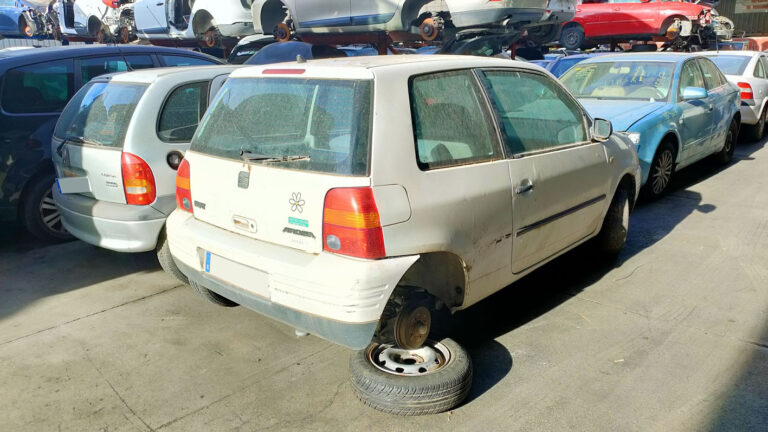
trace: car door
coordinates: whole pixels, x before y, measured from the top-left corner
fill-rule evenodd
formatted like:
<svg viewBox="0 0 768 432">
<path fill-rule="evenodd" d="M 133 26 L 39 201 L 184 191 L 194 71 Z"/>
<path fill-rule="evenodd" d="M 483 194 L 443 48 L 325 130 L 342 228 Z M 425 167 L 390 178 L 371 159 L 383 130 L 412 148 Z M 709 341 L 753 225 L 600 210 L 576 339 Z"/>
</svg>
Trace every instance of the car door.
<svg viewBox="0 0 768 432">
<path fill-rule="evenodd" d="M 401 0 L 355 0 L 351 2 L 351 25 L 372 25 L 385 23 L 391 20 L 400 6 L 404 2 Z"/>
<path fill-rule="evenodd" d="M 18 33 L 18 23 L 15 18 L 20 15 L 20 10 L 17 6 L 15 0 L 0 0 L 0 33 L 5 34 L 14 34 Z"/>
<path fill-rule="evenodd" d="M 497 113 L 504 140 L 511 180 L 510 193 L 513 197 L 512 271 L 520 273 L 542 262 L 586 238 L 596 231 L 609 196 L 610 176 L 606 151 L 602 144 L 593 142 L 589 138 L 587 117 L 580 106 L 556 81 L 545 75 L 530 71 L 486 70 L 483 74 L 488 92 Z"/>
<path fill-rule="evenodd" d="M 727 81 L 721 77 L 721 73 L 715 64 L 709 58 L 701 57 L 696 60 L 701 68 L 707 90 L 707 108 L 709 115 L 708 119 L 710 127 L 709 136 L 704 145 L 705 149 L 705 154 L 710 154 L 721 149 L 725 139 L 731 120 L 727 96 L 728 90 L 726 86 Z"/>
<path fill-rule="evenodd" d="M 144 0 L 134 3 L 134 17 L 136 26 L 138 31 L 149 34 L 158 33 L 166 33 L 169 28 L 166 5 L 166 1 L 172 0 Z"/>
<path fill-rule="evenodd" d="M 293 11 L 295 18 L 298 22 L 298 27 L 302 28 L 323 27 L 347 26 L 351 24 L 351 0 L 323 0 L 322 2 L 314 0 L 295 0 L 295 11 Z M 371 0 L 356 0 L 364 2 L 371 2 Z"/>
<path fill-rule="evenodd" d="M 656 26 L 658 19 L 660 3 L 656 1 L 644 0 L 615 0 L 611 2 L 612 16 L 610 30 L 612 34 L 622 34 L 635 35 L 653 33 L 658 32 L 658 26 Z"/>
<path fill-rule="evenodd" d="M 706 99 L 682 100 L 683 92 L 686 87 L 706 88 L 700 69 L 694 60 L 690 59 L 682 65 L 679 79 L 677 96 L 678 100 L 677 107 L 679 113 L 678 130 L 681 143 L 681 153 L 678 157 L 678 162 L 685 163 L 698 158 L 705 149 L 706 142 L 711 132 L 709 103 Z"/>
<path fill-rule="evenodd" d="M 755 92 L 756 101 L 764 110 L 766 99 L 768 96 L 768 58 L 765 54 L 761 54 L 759 59 L 764 75 L 761 79 L 755 80 L 757 89 L 753 88 L 753 92 Z"/>
</svg>

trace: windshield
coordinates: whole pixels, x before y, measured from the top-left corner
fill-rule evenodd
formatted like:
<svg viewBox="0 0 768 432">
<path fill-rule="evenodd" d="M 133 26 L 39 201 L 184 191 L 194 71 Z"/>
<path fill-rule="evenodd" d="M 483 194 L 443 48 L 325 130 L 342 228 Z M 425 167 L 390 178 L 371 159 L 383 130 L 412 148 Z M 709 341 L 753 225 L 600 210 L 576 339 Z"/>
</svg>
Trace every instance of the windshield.
<svg viewBox="0 0 768 432">
<path fill-rule="evenodd" d="M 747 56 L 727 55 L 708 55 L 707 57 L 713 61 L 724 74 L 729 75 L 741 75 L 745 72 L 746 67 L 749 62 L 751 57 Z"/>
<path fill-rule="evenodd" d="M 290 169 L 348 175 L 367 175 L 371 116 L 372 82 L 365 80 L 347 80 L 268 78 L 255 79 L 235 78 L 227 82 L 206 114 L 192 141 L 191 150 L 207 154 Z"/>
<path fill-rule="evenodd" d="M 92 82 L 85 85 L 72 99 L 67 105 L 59 119 L 53 135 L 59 139 L 101 146 L 121 148 L 133 113 L 147 86 L 140 84 L 115 84 L 104 82 Z"/>
<path fill-rule="evenodd" d="M 667 62 L 627 61 L 611 61 L 579 64 L 570 69 L 561 79 L 562 83 L 578 98 L 595 98 L 602 99 L 663 101 L 668 99 L 675 68 L 675 63 Z"/>
<path fill-rule="evenodd" d="M 567 57 L 563 57 L 554 62 L 551 69 L 551 73 L 557 77 L 560 77 L 574 65 L 578 63 L 587 59 L 588 58 L 581 57 L 571 58 Z"/>
</svg>

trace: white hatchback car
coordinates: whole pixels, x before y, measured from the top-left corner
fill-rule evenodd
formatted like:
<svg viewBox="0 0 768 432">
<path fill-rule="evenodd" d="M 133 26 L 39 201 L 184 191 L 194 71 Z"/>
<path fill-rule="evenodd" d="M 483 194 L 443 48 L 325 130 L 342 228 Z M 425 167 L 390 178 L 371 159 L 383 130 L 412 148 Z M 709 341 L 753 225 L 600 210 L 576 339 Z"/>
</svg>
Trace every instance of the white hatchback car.
<svg viewBox="0 0 768 432">
<path fill-rule="evenodd" d="M 632 207 L 641 181 L 636 150 L 628 139 L 611 134 L 609 121 L 591 119 L 575 99 L 549 73 L 527 63 L 499 59 L 453 56 L 381 56 L 325 60 L 243 68 L 232 74 L 203 119 L 177 175 L 177 206 L 166 223 L 170 250 L 178 266 L 201 296 L 217 305 L 243 305 L 302 330 L 356 350 L 350 361 L 353 386 L 363 402 L 375 408 L 398 414 L 425 414 L 449 409 L 466 397 L 471 381 L 471 364 L 465 351 L 451 339 L 429 340 L 432 310 L 444 307 L 457 310 L 469 307 L 559 255 L 592 238 L 608 253 L 616 254 L 624 246 Z"/>
<path fill-rule="evenodd" d="M 94 40 L 101 43 L 114 42 L 127 43 L 136 38 L 136 32 L 133 13 L 133 0 L 55 0 L 54 5 L 58 18 L 61 34 L 70 39 L 79 39 Z"/>
<path fill-rule="evenodd" d="M 720 69 L 729 81 L 740 88 L 741 104 L 740 108 L 741 116 L 741 124 L 748 126 L 746 130 L 754 141 L 758 141 L 762 139 L 768 119 L 768 54 L 757 51 L 720 51 L 718 52 L 706 52 L 700 53 L 711 59 Z"/>
<path fill-rule="evenodd" d="M 76 94 L 64 109 L 55 129 L 52 141 L 52 157 L 57 175 L 57 185 L 53 192 L 53 198 L 61 213 L 63 226 L 74 236 L 88 243 L 120 252 L 142 252 L 156 250 L 161 266 L 184 283 L 186 279 L 176 268 L 168 250 L 164 228 L 166 217 L 175 209 L 176 171 L 205 110 L 228 76 L 238 66 L 201 66 L 197 67 L 153 69 L 101 76 L 93 79 Z"/>
</svg>

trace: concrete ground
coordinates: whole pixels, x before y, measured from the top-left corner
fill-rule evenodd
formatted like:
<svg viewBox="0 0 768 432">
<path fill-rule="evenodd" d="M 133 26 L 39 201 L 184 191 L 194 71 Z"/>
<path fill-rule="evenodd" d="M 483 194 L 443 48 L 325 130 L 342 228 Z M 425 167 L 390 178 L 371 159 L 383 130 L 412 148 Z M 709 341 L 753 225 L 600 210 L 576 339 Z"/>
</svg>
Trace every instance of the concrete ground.
<svg viewBox="0 0 768 432">
<path fill-rule="evenodd" d="M 243 308 L 226 309 L 210 305 L 163 273 L 151 254 L 123 255 L 75 242 L 51 246 L 40 245 L 15 228 L 0 229 L 0 431 L 158 431 L 281 430 L 296 431 L 503 430 L 738 431 L 765 430 L 768 420 L 768 150 L 764 143 L 739 145 L 734 163 L 723 170 L 706 161 L 679 173 L 672 194 L 657 202 L 640 205 L 633 214 L 628 244 L 615 268 L 598 264 L 580 248 L 456 317 L 456 338 L 468 348 L 474 362 L 474 384 L 467 402 L 450 412 L 429 417 L 399 418 L 377 413 L 356 401 L 347 376 L 348 351 L 314 337 L 296 338 L 292 329 Z"/>
</svg>

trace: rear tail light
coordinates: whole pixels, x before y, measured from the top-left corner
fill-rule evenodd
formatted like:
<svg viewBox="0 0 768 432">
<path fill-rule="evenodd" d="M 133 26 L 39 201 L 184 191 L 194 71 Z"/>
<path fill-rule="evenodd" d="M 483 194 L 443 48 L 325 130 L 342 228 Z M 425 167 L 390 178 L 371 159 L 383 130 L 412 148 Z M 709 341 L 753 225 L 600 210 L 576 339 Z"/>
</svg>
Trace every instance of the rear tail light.
<svg viewBox="0 0 768 432">
<path fill-rule="evenodd" d="M 132 205 L 148 205 L 155 201 L 156 193 L 155 179 L 151 170 L 147 163 L 139 157 L 130 153 L 122 152 L 121 165 L 124 190 L 127 204 Z"/>
<path fill-rule="evenodd" d="M 323 245 L 325 251 L 361 258 L 370 259 L 382 258 L 386 255 L 382 229 L 378 211 L 371 188 L 339 188 L 330 190 L 326 195 L 325 200 L 323 222 Z"/>
<path fill-rule="evenodd" d="M 187 160 L 183 159 L 177 170 L 176 183 L 176 199 L 177 207 L 182 210 L 193 213 L 191 194 L 190 177 L 190 166 Z"/>
<path fill-rule="evenodd" d="M 742 100 L 750 100 L 754 99 L 753 90 L 750 84 L 745 82 L 738 82 L 737 85 L 740 89 L 741 91 L 740 96 Z"/>
</svg>

